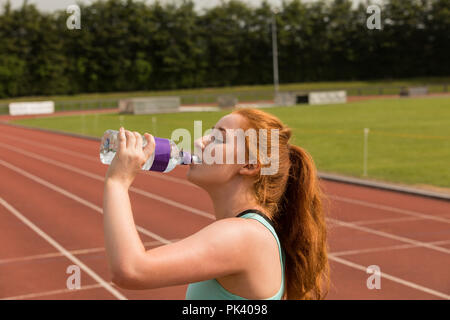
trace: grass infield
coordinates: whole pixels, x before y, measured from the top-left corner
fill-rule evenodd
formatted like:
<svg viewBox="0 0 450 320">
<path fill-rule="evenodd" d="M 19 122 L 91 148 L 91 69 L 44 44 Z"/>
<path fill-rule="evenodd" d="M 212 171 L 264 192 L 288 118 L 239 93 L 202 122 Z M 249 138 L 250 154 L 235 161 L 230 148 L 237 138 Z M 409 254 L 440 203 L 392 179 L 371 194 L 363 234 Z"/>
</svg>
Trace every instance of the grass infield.
<svg viewBox="0 0 450 320">
<path fill-rule="evenodd" d="M 421 187 L 426 185 L 446 188 L 450 188 L 450 98 L 405 98 L 364 101 L 337 105 L 283 107 L 263 109 L 277 116 L 285 123 L 293 129 L 293 143 L 302 146 L 311 154 L 319 171 L 334 173 L 363 178 L 364 128 L 369 128 L 367 178 L 377 180 L 404 184 Z M 139 116 L 111 114 L 84 115 L 14 120 L 14 123 L 30 126 L 83 134 L 100 137 L 105 130 L 123 125 L 127 129 L 143 133 L 148 132 L 158 136 L 170 138 L 172 131 L 178 128 L 184 128 L 190 131 L 193 139 L 194 120 L 203 120 L 203 131 L 212 126 L 222 116 L 229 112 L 214 112 L 165 114 Z M 151 119 L 156 118 L 156 125 Z"/>
<path fill-rule="evenodd" d="M 198 103 L 207 103 L 217 101 L 214 95 L 227 94 L 244 95 L 251 92 L 251 95 L 245 97 L 252 99 L 250 101 L 273 99 L 273 84 L 266 85 L 239 86 L 212 88 L 181 89 L 175 90 L 153 91 L 125 92 L 101 93 L 92 93 L 71 95 L 49 96 L 24 97 L 0 99 L 0 104 L 7 104 L 11 102 L 26 101 L 42 101 L 51 100 L 57 102 L 86 100 L 119 99 L 131 97 L 172 96 L 212 95 L 211 99 L 207 99 Z M 383 95 L 398 94 L 401 87 L 420 86 L 427 85 L 430 93 L 441 93 L 445 92 L 445 86 L 447 83 L 447 90 L 450 83 L 450 77 L 426 77 L 424 78 L 418 78 L 387 80 L 357 81 L 313 82 L 309 82 L 285 84 L 280 84 L 280 91 L 303 91 L 326 90 L 346 90 L 348 96 L 357 95 L 376 95 L 380 94 L 380 87 L 383 91 Z M 185 97 L 185 103 L 195 103 L 195 100 Z"/>
</svg>

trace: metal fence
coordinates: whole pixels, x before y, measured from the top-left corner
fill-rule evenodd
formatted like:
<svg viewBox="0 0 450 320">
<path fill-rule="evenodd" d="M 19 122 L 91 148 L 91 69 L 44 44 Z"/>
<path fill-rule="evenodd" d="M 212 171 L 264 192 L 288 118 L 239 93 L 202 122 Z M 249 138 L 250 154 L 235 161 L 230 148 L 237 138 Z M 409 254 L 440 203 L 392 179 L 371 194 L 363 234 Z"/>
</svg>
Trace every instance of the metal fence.
<svg viewBox="0 0 450 320">
<path fill-rule="evenodd" d="M 213 104 L 215 105 L 219 96 L 226 95 L 231 95 L 237 98 L 239 102 L 270 101 L 274 100 L 274 92 L 271 90 L 265 90 L 253 91 L 250 90 L 246 91 L 231 91 L 219 93 L 197 94 L 189 94 L 179 95 L 182 105 Z M 71 100 L 55 100 L 55 112 L 68 111 L 95 110 L 118 108 L 118 102 L 120 98 L 115 99 Z M 377 87 L 331 88 L 327 88 L 310 90 L 306 89 L 302 90 L 291 90 L 281 89 L 281 92 L 299 92 L 322 91 L 331 91 L 346 90 L 348 96 L 395 95 L 399 95 L 407 86 L 375 86 Z M 426 86 L 429 93 L 449 93 L 449 84 L 425 84 L 416 86 Z M 8 114 L 8 103 L 0 103 L 0 114 Z M 170 93 L 160 93 L 153 96 L 159 96 L 170 95 Z M 417 85 L 410 85 L 412 87 Z"/>
</svg>

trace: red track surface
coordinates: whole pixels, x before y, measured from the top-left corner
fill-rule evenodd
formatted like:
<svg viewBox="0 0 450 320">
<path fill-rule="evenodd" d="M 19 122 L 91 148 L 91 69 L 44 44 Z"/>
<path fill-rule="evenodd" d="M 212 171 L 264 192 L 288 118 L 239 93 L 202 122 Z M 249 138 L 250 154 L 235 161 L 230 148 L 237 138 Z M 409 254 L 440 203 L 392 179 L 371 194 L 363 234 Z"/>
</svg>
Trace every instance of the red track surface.
<svg viewBox="0 0 450 320">
<path fill-rule="evenodd" d="M 107 168 L 98 161 L 98 142 L 9 126 L 0 125 L 0 271 L 0 298 L 31 299 L 115 299 L 120 297 L 130 299 L 184 299 L 187 285 L 142 291 L 123 290 L 110 283 L 110 275 L 105 258 L 101 209 L 103 192 L 103 178 Z M 322 181 L 323 187 L 332 200 L 331 207 L 327 208 L 329 219 L 329 238 L 332 288 L 328 299 L 450 299 L 450 202 L 326 181 Z M 211 202 L 204 191 L 188 183 L 184 178 L 186 168 L 179 168 L 169 175 L 144 172 L 138 176 L 130 193 L 136 223 L 139 227 L 141 237 L 149 248 L 186 237 L 213 222 Z M 69 276 L 66 272 L 67 267 L 81 262 L 86 268 L 81 271 L 81 290 L 67 290 L 66 283 Z M 379 266 L 382 273 L 380 290 L 368 290 L 366 283 L 369 276 L 365 269 L 371 265 Z M 58 245 L 59 251 L 46 237 Z M 26 224 L 25 217 L 33 226 Z"/>
</svg>

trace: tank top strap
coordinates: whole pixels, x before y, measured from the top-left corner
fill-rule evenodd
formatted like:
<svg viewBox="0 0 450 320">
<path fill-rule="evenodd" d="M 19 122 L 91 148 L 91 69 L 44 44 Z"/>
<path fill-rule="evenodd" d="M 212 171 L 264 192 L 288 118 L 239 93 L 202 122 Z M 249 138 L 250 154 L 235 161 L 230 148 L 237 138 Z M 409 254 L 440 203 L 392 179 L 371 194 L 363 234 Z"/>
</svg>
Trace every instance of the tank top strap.
<svg viewBox="0 0 450 320">
<path fill-rule="evenodd" d="M 247 210 L 237 215 L 236 217 L 248 218 L 257 220 L 265 226 L 272 233 L 275 238 L 277 242 L 278 248 L 280 253 L 280 257 L 281 265 L 284 271 L 284 265 L 285 255 L 279 239 L 277 235 L 272 221 L 263 213 L 257 210 Z M 282 272 L 283 278 L 284 280 L 284 272 Z"/>
<path fill-rule="evenodd" d="M 275 229 L 273 222 L 262 212 L 258 210 L 250 209 L 248 210 L 246 210 L 238 214 L 236 217 L 241 217 L 250 214 L 256 214 L 260 216 L 274 229 Z"/>
</svg>

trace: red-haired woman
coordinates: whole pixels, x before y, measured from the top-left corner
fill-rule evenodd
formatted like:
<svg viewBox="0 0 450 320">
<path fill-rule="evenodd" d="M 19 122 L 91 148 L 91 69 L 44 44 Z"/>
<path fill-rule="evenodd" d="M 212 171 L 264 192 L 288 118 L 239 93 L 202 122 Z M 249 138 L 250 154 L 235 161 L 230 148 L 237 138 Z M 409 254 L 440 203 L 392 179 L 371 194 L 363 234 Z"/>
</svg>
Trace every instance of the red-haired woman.
<svg viewBox="0 0 450 320">
<path fill-rule="evenodd" d="M 195 142 L 196 148 L 203 152 L 207 147 L 210 154 L 230 155 L 230 143 L 234 146 L 231 150 L 236 161 L 238 147 L 234 140 L 236 136 L 228 133 L 238 129 L 255 129 L 258 136 L 263 128 L 269 133 L 266 148 L 271 151 L 270 130 L 278 130 L 277 155 L 270 157 L 278 162 L 276 171 L 270 174 L 262 174 L 262 169 L 271 165 L 260 159 L 260 146 L 252 144 L 248 135 L 245 139 L 245 163 L 235 161 L 231 164 L 206 163 L 190 166 L 187 176 L 188 180 L 207 191 L 213 203 L 216 220 L 196 233 L 182 240 L 146 251 L 137 233 L 132 214 L 128 190 L 140 168 L 151 155 L 155 146 L 151 135 L 145 134 L 149 144 L 142 150 L 142 137 L 137 133 L 121 129 L 119 151 L 107 171 L 104 190 L 104 226 L 106 250 L 114 284 L 126 289 L 148 289 L 189 284 L 185 299 L 324 299 L 329 283 L 329 268 L 327 256 L 327 233 L 322 202 L 323 194 L 320 188 L 315 165 L 310 155 L 300 147 L 289 144 L 291 130 L 276 117 L 260 110 L 252 109 L 239 109 L 219 119 L 214 128 L 221 133 L 208 135 Z M 253 154 L 255 161 L 248 161 Z"/>
</svg>

